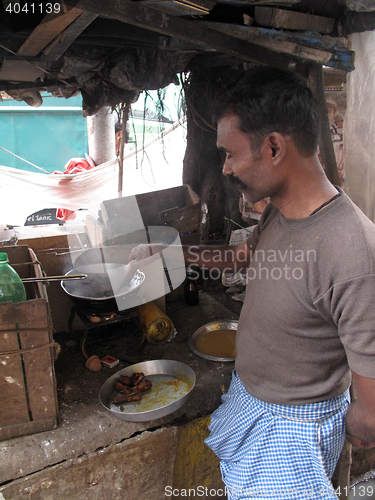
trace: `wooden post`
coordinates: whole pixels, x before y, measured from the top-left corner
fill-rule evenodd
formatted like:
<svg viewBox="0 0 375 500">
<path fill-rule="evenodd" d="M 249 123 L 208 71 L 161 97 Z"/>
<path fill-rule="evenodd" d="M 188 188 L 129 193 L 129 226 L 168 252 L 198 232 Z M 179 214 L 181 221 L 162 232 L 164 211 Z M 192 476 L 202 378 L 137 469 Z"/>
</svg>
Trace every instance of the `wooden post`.
<svg viewBox="0 0 375 500">
<path fill-rule="evenodd" d="M 319 106 L 321 122 L 321 127 L 319 143 L 320 152 L 326 174 L 331 183 L 335 185 L 340 185 L 340 183 L 337 166 L 331 135 L 328 117 L 328 113 L 325 94 L 322 65 L 317 63 L 308 63 L 308 81 L 310 88 L 314 94 Z"/>
<path fill-rule="evenodd" d="M 338 498 L 341 500 L 348 500 L 349 496 L 350 480 L 350 475 L 352 460 L 352 445 L 346 439 L 342 450 L 336 467 L 334 477 L 335 475 L 336 479 L 334 486 L 338 493 Z M 356 391 L 352 380 L 350 388 L 350 397 L 352 403 L 356 398 Z"/>
<path fill-rule="evenodd" d="M 126 126 L 128 121 L 130 110 L 130 104 L 126 104 L 122 111 L 122 132 L 120 146 L 119 163 L 119 167 L 118 190 L 118 197 L 122 197 L 123 183 L 123 164 L 124 148 L 126 132 Z"/>
<path fill-rule="evenodd" d="M 321 128 L 319 144 L 320 152 L 328 179 L 335 185 L 339 185 L 339 178 L 329 124 L 324 85 L 322 64 L 308 63 L 308 80 L 310 88 L 314 94 L 318 102 L 321 119 Z M 340 500 L 347 500 L 350 484 L 350 472 L 352 460 L 352 445 L 346 440 L 336 467 L 337 479 L 335 486 L 339 492 L 338 496 Z"/>
<path fill-rule="evenodd" d="M 336 467 L 337 477 L 337 483 L 335 487 L 338 492 L 338 496 L 340 500 L 348 500 L 349 496 L 348 496 L 350 484 L 350 472 L 352 461 L 352 444 L 345 440 L 344 446 L 341 452 L 339 460 Z"/>
</svg>

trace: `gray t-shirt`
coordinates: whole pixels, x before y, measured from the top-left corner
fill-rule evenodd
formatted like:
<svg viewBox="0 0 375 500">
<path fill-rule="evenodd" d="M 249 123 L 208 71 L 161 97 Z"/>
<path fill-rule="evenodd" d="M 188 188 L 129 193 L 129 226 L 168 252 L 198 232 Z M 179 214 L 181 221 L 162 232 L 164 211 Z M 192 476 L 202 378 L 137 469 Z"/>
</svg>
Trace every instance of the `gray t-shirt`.
<svg viewBox="0 0 375 500">
<path fill-rule="evenodd" d="M 248 244 L 252 251 L 252 259 L 247 274 L 247 292 L 238 327 L 236 344 L 237 352 L 235 368 L 247 391 L 257 398 L 270 403 L 291 405 L 311 403 L 328 399 L 343 393 L 350 385 L 350 369 L 362 376 L 375 378 L 375 226 L 342 191 L 341 196 L 316 214 L 302 219 L 287 219 L 272 204 L 268 205 Z"/>
</svg>

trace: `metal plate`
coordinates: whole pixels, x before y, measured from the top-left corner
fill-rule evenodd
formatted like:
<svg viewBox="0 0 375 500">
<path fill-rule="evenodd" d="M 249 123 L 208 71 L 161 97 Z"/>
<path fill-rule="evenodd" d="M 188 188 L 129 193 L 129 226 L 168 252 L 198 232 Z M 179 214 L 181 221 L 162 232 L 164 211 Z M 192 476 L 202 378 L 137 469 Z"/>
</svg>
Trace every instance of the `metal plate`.
<svg viewBox="0 0 375 500">
<path fill-rule="evenodd" d="M 229 319 L 230 320 L 221 320 L 209 323 L 201 327 L 192 334 L 189 338 L 188 344 L 191 350 L 196 354 L 206 359 L 214 361 L 223 362 L 231 362 L 235 361 L 235 357 L 219 357 L 206 354 L 200 351 L 197 347 L 197 343 L 199 339 L 209 332 L 213 332 L 221 330 L 237 330 L 238 321 Z"/>
<path fill-rule="evenodd" d="M 138 363 L 123 369 L 114 374 L 103 384 L 99 395 L 102 405 L 116 417 L 122 420 L 137 422 L 148 421 L 163 417 L 172 413 L 181 407 L 187 400 L 195 384 L 196 377 L 194 372 L 190 367 L 183 363 L 171 360 L 155 360 Z M 137 372 L 143 372 L 146 379 L 150 379 L 153 383 L 151 390 L 144 393 L 141 401 L 137 402 L 124 403 L 119 405 L 112 404 L 113 396 L 120 394 L 115 388 L 114 384 L 120 375 L 129 376 Z"/>
</svg>

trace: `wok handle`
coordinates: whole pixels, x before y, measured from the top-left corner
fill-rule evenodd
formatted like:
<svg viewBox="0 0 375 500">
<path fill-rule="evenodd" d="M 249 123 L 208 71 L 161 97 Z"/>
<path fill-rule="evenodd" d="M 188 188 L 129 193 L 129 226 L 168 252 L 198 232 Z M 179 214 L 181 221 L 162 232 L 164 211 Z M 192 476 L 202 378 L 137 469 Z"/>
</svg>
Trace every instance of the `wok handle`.
<svg viewBox="0 0 375 500">
<path fill-rule="evenodd" d="M 88 275 L 84 274 L 77 274 L 75 275 L 65 275 L 59 276 L 41 277 L 21 278 L 23 283 L 24 282 L 32 283 L 37 282 L 48 282 L 52 281 L 73 280 L 77 280 L 86 279 Z"/>
</svg>

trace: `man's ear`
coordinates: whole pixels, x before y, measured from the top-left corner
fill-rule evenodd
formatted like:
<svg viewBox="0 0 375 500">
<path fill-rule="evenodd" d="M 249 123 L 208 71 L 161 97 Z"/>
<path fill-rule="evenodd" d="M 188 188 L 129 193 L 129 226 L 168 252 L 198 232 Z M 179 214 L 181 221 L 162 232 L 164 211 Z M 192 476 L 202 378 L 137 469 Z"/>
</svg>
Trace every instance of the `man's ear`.
<svg viewBox="0 0 375 500">
<path fill-rule="evenodd" d="M 277 132 L 272 132 L 264 139 L 263 145 L 268 158 L 272 161 L 275 166 L 282 161 L 283 161 L 286 155 L 286 151 L 287 147 L 285 138 L 281 133 Z"/>
</svg>

